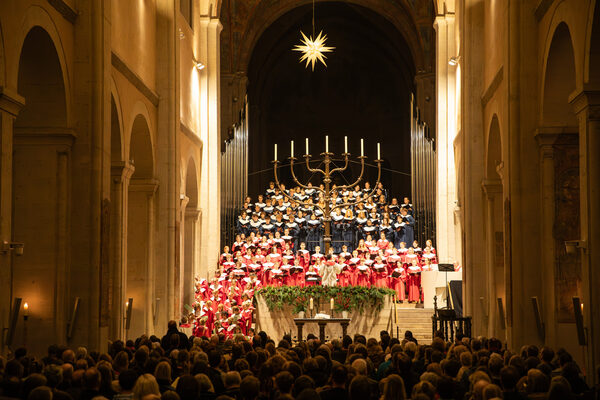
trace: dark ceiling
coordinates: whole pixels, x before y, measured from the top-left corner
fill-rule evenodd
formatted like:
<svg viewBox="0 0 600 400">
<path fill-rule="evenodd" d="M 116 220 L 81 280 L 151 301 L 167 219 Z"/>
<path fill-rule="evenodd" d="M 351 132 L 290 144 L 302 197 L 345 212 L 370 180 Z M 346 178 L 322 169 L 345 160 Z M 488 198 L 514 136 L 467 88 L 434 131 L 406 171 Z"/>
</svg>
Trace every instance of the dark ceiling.
<svg viewBox="0 0 600 400">
<path fill-rule="evenodd" d="M 291 50 L 300 40 L 300 29 L 306 34 L 311 33 L 312 10 L 310 6 L 299 7 L 282 16 L 264 32 L 253 51 L 248 70 L 248 91 L 250 127 L 249 152 L 249 189 L 252 196 L 264 191 L 269 181 L 273 179 L 271 164 L 274 142 L 279 144 L 279 158 L 289 156 L 289 141 L 294 140 L 296 144 L 296 155 L 304 154 L 304 137 L 311 140 L 311 153 L 316 154 L 324 150 L 324 136 L 329 134 L 330 150 L 340 154 L 343 150 L 343 137 L 348 136 L 350 151 L 355 156 L 359 155 L 359 140 L 364 137 L 366 154 L 372 161 L 376 154 L 376 143 L 381 141 L 385 170 L 382 179 L 396 197 L 410 194 L 410 136 L 409 128 L 410 96 L 414 89 L 414 65 L 408 47 L 400 33 L 387 20 L 367 8 L 340 2 L 329 2 L 316 5 L 316 31 L 324 30 L 328 37 L 327 45 L 335 47 L 334 53 L 328 53 L 327 68 L 319 63 L 313 72 L 298 61 L 300 54 Z M 358 165 L 344 175 L 349 181 L 359 174 Z M 373 183 L 376 177 L 374 168 L 368 168 L 367 178 Z M 306 180 L 311 177 L 298 169 L 299 176 Z M 320 183 L 316 175 L 311 182 Z M 289 180 L 289 174 L 283 174 L 284 180 Z M 340 176 L 337 181 L 345 183 Z"/>
</svg>

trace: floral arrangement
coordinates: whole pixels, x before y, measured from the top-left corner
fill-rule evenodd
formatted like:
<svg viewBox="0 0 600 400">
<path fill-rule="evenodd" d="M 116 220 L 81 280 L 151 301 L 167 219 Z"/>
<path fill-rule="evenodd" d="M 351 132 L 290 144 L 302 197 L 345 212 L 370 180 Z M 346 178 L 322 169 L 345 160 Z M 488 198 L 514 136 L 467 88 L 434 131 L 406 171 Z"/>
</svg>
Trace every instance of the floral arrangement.
<svg viewBox="0 0 600 400">
<path fill-rule="evenodd" d="M 315 286 L 302 287 L 298 286 L 266 287 L 259 289 L 256 294 L 263 297 L 269 310 L 282 310 L 285 305 L 292 306 L 294 313 L 308 310 L 311 297 L 316 304 L 320 303 L 324 305 L 322 308 L 328 310 L 330 299 L 334 298 L 334 311 L 361 311 L 369 307 L 379 311 L 383 307 L 386 296 L 390 296 L 395 294 L 394 290 L 386 288 L 367 287 L 359 286 L 348 286 L 344 287 L 338 286 Z"/>
</svg>

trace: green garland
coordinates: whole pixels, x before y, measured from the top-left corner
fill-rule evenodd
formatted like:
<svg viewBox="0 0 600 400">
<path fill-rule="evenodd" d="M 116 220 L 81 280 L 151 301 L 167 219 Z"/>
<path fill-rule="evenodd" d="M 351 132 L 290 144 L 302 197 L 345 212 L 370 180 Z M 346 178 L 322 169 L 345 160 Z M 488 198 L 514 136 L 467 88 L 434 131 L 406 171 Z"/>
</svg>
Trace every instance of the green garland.
<svg viewBox="0 0 600 400">
<path fill-rule="evenodd" d="M 305 287 L 293 286 L 283 286 L 281 287 L 265 287 L 258 290 L 256 294 L 264 298 L 267 306 L 270 311 L 281 310 L 287 305 L 293 307 L 293 312 L 297 313 L 301 311 L 306 311 L 309 307 L 310 298 L 313 298 L 316 305 L 319 301 L 328 311 L 330 298 L 334 298 L 334 310 L 338 312 L 343 311 L 363 311 L 367 306 L 379 311 L 383 307 L 386 296 L 394 295 L 395 291 L 391 289 L 383 288 L 356 286 L 349 286 L 345 287 L 337 286 L 330 287 L 326 286 L 309 286 Z"/>
</svg>

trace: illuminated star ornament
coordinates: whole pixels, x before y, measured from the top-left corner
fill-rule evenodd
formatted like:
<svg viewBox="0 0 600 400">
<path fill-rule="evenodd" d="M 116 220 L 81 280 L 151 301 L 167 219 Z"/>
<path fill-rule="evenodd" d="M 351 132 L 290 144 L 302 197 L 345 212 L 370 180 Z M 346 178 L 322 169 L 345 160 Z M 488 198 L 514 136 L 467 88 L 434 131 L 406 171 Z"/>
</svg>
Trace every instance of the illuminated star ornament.
<svg viewBox="0 0 600 400">
<path fill-rule="evenodd" d="M 300 62 L 306 61 L 306 69 L 310 63 L 313 72 L 314 70 L 315 64 L 318 60 L 326 67 L 327 65 L 325 61 L 327 57 L 323 54 L 327 52 L 332 52 L 335 47 L 328 47 L 324 45 L 328 35 L 323 35 L 322 31 L 314 38 L 314 33 L 309 38 L 301 31 L 303 39 L 301 40 L 302 44 L 296 45 L 292 50 L 302 52 L 303 54 L 300 58 Z"/>
</svg>

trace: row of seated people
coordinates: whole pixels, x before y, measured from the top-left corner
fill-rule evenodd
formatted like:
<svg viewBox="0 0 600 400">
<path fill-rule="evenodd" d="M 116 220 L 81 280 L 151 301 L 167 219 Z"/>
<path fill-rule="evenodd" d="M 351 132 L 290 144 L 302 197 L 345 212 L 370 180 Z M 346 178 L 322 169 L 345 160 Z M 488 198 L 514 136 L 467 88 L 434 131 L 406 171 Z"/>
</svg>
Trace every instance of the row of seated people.
<svg viewBox="0 0 600 400">
<path fill-rule="evenodd" d="M 8 353 L 7 359 L 0 357 L 0 398 L 7 400 L 338 400 L 423 400 L 446 399 L 464 400 L 519 399 L 569 400 L 598 398 L 600 386 L 590 388 L 586 382 L 596 371 L 582 369 L 564 348 L 556 349 L 527 345 L 519 349 L 508 349 L 498 339 L 481 337 L 472 339 L 458 333 L 454 341 L 445 341 L 443 333 L 439 331 L 430 343 L 419 341 L 407 330 L 400 339 L 383 330 L 376 338 L 357 334 L 322 342 L 310 333 L 307 341 L 295 342 L 289 334 L 276 341 L 261 330 L 248 339 L 237 334 L 232 340 L 220 334 L 207 338 L 186 335 L 178 330 L 176 321 L 169 321 L 167 333 L 161 338 L 146 334 L 134 339 L 113 341 L 106 350 L 82 347 L 72 348 L 51 344 L 45 357 L 34 357 L 25 346 Z"/>
<path fill-rule="evenodd" d="M 368 234 L 378 238 L 381 232 L 398 247 L 401 242 L 413 243 L 414 237 L 414 227 L 415 223 L 412 206 L 407 197 L 401 205 L 394 197 L 389 205 L 383 194 L 378 204 L 370 197 L 367 201 L 352 205 L 344 205 L 352 201 L 345 197 L 337 197 L 332 200 L 331 207 L 339 203 L 340 207 L 333 209 L 331 216 L 331 228 L 334 250 L 340 253 L 342 245 L 346 245 L 351 252 L 361 239 L 365 239 Z M 252 233 L 267 236 L 278 233 L 282 236 L 291 236 L 296 249 L 300 242 L 306 242 L 308 250 L 313 251 L 317 245 L 322 246 L 325 227 L 324 216 L 325 203 L 322 199 L 313 204 L 311 198 L 304 205 L 281 195 L 277 198 L 267 198 L 266 204 L 261 194 L 255 204 L 248 197 L 236 222 L 236 234 L 248 236 Z M 274 201 L 277 206 L 271 206 Z M 363 193 L 357 188 L 358 193 Z M 274 189 L 277 194 L 278 189 Z"/>
</svg>

